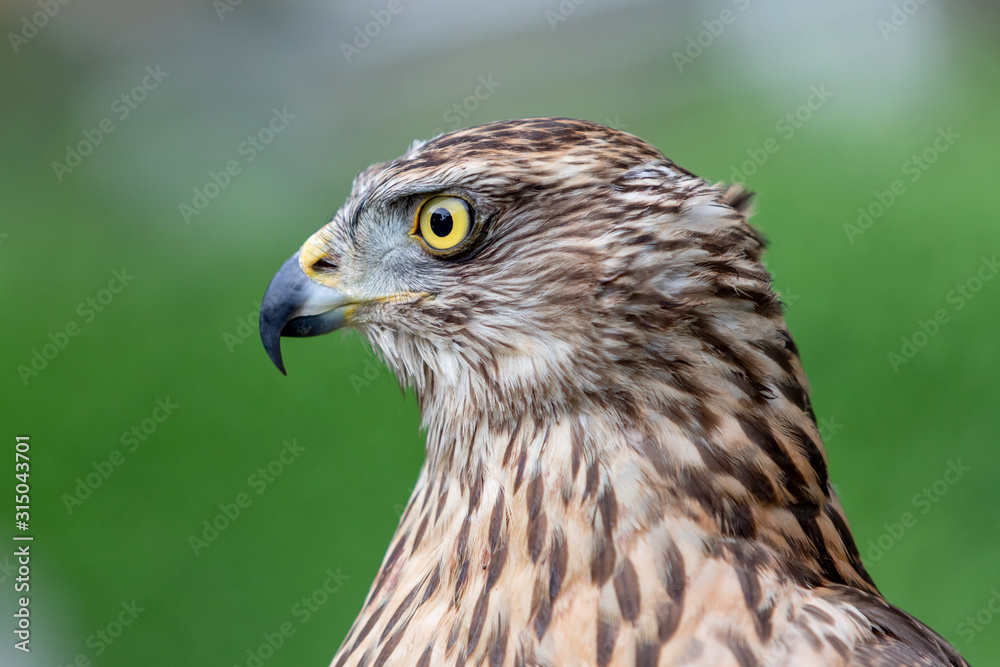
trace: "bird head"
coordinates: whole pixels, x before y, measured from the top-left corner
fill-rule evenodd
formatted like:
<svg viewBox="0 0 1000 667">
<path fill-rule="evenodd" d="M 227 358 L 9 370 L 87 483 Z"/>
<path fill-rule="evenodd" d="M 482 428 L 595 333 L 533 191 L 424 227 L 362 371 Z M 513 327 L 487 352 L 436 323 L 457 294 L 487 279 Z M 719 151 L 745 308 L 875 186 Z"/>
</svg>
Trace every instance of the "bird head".
<svg viewBox="0 0 1000 667">
<path fill-rule="evenodd" d="M 453 403 L 450 412 L 485 411 L 498 420 L 514 419 L 525 411 L 542 417 L 582 403 L 620 401 L 613 409 L 627 411 L 631 393 L 643 373 L 683 375 L 684 367 L 710 360 L 713 348 L 729 338 L 769 337 L 768 345 L 781 345 L 774 330 L 763 331 L 761 321 L 781 316 L 765 270 L 759 263 L 762 241 L 744 219 L 748 197 L 741 191 L 711 185 L 671 162 L 652 146 L 631 135 L 589 122 L 547 118 L 492 123 L 416 143 L 399 159 L 371 166 L 356 178 L 346 204 L 289 259 L 273 279 L 262 302 L 260 329 L 265 350 L 283 373 L 279 337 L 314 336 L 347 326 L 362 331 L 405 384 L 414 385 L 423 405 L 447 395 Z"/>
</svg>

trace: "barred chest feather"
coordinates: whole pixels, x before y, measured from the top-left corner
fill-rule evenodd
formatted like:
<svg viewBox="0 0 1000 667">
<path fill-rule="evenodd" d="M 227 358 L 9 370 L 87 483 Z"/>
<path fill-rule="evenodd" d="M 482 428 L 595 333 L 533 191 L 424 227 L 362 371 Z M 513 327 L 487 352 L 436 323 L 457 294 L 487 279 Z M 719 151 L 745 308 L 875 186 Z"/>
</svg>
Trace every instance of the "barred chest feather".
<svg viewBox="0 0 1000 667">
<path fill-rule="evenodd" d="M 580 415 L 550 426 L 523 424 L 506 434 L 479 428 L 470 442 L 445 442 L 425 466 L 365 606 L 332 663 L 336 665 L 734 665 L 848 665 L 850 648 L 871 636 L 871 623 L 858 608 L 881 602 L 863 571 L 836 500 L 830 499 L 807 521 L 787 507 L 750 505 L 753 491 L 732 475 L 727 489 L 705 464 L 696 444 L 665 423 L 655 435 L 645 427 L 628 428 Z M 734 419 L 731 437 L 754 443 Z"/>
</svg>

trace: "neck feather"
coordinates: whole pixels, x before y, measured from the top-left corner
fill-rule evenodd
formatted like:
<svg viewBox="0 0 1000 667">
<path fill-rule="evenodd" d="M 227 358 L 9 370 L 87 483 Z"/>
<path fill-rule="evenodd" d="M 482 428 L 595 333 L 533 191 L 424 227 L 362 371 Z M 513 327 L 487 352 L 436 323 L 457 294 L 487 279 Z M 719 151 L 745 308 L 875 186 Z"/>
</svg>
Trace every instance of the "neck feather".
<svg viewBox="0 0 1000 667">
<path fill-rule="evenodd" d="M 767 382 L 708 362 L 694 374 L 704 379 L 699 384 L 665 373 L 643 379 L 641 394 L 621 388 L 547 412 L 540 410 L 515 416 L 463 409 L 431 395 L 423 395 L 428 457 L 421 481 L 429 493 L 455 482 L 467 506 L 455 504 L 452 511 L 467 514 L 488 483 L 500 487 L 509 499 L 528 489 L 529 516 L 549 515 L 575 505 L 586 515 L 613 524 L 617 541 L 626 542 L 662 524 L 666 517 L 679 517 L 684 535 L 710 549 L 721 543 L 738 542 L 765 544 L 788 568 L 787 574 L 814 586 L 822 582 L 843 583 L 875 590 L 862 564 L 839 503 L 828 481 L 825 451 L 810 409 L 804 376 L 789 337 L 782 371 L 773 350 L 759 350 L 752 362 L 780 367 Z M 577 547 L 592 550 L 599 564 L 600 535 Z M 529 491 L 539 485 L 543 479 L 545 494 Z"/>
</svg>

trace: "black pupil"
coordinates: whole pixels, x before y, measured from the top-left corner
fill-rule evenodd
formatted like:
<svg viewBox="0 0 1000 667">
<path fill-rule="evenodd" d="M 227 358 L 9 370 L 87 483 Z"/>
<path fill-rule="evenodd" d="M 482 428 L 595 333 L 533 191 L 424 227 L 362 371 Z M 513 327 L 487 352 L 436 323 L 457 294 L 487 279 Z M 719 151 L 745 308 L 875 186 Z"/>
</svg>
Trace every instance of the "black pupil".
<svg viewBox="0 0 1000 667">
<path fill-rule="evenodd" d="M 445 208 L 441 207 L 433 211 L 430 218 L 430 226 L 433 233 L 439 237 L 446 237 L 451 233 L 454 225 L 451 213 Z"/>
</svg>

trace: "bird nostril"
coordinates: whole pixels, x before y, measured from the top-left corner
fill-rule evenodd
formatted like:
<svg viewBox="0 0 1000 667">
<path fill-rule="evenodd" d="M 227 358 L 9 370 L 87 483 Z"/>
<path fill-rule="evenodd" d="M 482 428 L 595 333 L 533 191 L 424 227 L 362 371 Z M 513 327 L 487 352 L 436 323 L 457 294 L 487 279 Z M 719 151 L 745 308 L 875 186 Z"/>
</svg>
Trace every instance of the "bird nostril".
<svg viewBox="0 0 1000 667">
<path fill-rule="evenodd" d="M 338 268 L 336 264 L 324 258 L 320 258 L 315 262 L 312 265 L 313 270 L 318 271 L 335 270 Z"/>
</svg>

